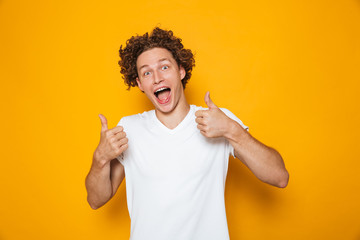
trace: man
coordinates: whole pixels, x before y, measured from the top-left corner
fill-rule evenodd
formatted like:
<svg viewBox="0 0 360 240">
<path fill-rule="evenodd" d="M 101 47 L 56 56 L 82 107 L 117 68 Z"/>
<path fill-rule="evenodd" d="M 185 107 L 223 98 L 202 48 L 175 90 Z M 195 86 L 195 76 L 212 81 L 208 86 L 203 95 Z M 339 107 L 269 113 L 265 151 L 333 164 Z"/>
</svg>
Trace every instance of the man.
<svg viewBox="0 0 360 240">
<path fill-rule="evenodd" d="M 184 94 L 184 89 L 190 77 L 194 62 L 193 53 L 188 49 L 184 49 L 180 39 L 174 36 L 172 32 L 155 28 L 152 33 L 134 37 L 128 40 L 125 48 L 120 48 L 120 59 L 121 72 L 129 88 L 137 86 L 147 96 L 154 106 L 154 110 L 122 118 L 116 127 L 108 129 L 106 117 L 99 115 L 102 125 L 100 142 L 94 153 L 92 165 L 86 180 L 86 186 L 88 193 L 88 202 L 93 209 L 99 208 L 113 197 L 122 181 L 126 175 L 127 204 L 131 220 L 131 230 L 130 239 L 135 240 L 141 239 L 172 240 L 176 239 L 217 240 L 229 239 L 226 216 L 224 197 L 225 182 L 230 154 L 241 160 L 259 179 L 266 183 L 283 188 L 287 185 L 289 176 L 280 154 L 275 150 L 259 142 L 247 132 L 248 128 L 233 114 L 227 109 L 220 109 L 210 98 L 208 91 L 205 96 L 206 108 L 189 105 Z"/>
</svg>

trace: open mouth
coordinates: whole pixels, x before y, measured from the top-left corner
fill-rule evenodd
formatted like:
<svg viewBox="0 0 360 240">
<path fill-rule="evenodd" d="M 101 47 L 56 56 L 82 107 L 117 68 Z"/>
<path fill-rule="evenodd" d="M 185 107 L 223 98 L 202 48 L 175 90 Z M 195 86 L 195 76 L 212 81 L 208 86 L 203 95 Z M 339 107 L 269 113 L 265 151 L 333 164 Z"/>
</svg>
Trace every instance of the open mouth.
<svg viewBox="0 0 360 240">
<path fill-rule="evenodd" d="M 154 94 L 160 103 L 164 103 L 168 102 L 170 96 L 171 90 L 172 89 L 165 87 L 163 87 L 159 89 L 154 92 Z"/>
</svg>

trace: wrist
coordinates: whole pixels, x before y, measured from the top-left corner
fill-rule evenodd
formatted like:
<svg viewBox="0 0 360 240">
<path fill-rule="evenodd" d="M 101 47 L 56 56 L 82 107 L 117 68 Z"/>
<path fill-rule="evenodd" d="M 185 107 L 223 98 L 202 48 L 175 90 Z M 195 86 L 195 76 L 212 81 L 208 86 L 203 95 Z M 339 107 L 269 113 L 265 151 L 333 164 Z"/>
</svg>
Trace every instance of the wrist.
<svg viewBox="0 0 360 240">
<path fill-rule="evenodd" d="M 238 142 L 241 139 L 246 136 L 246 132 L 240 124 L 234 120 L 230 119 L 230 121 L 228 122 L 226 131 L 224 137 L 229 141 L 234 141 Z"/>
<path fill-rule="evenodd" d="M 108 162 L 108 160 L 104 158 L 103 157 L 98 151 L 95 151 L 93 155 L 93 166 L 98 169 L 103 169 Z"/>
</svg>

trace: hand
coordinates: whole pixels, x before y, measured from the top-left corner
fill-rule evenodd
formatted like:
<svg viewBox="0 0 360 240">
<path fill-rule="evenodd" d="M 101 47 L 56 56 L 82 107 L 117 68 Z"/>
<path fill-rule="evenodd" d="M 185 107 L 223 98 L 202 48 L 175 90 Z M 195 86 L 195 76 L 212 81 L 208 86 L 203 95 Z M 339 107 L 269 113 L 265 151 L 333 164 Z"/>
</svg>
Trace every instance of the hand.
<svg viewBox="0 0 360 240">
<path fill-rule="evenodd" d="M 100 141 L 94 153 L 94 161 L 101 167 L 105 165 L 113 159 L 122 154 L 128 147 L 128 140 L 122 126 L 117 126 L 109 130 L 107 124 L 107 119 L 102 114 L 98 114 L 100 118 L 102 127 L 101 128 L 101 132 Z"/>
<path fill-rule="evenodd" d="M 233 121 L 215 105 L 210 98 L 209 93 L 208 91 L 205 96 L 205 102 L 209 109 L 207 110 L 199 110 L 195 112 L 196 120 L 194 120 L 198 123 L 197 127 L 204 136 L 209 138 L 224 137 L 227 132 L 227 128 L 229 125 L 229 121 Z"/>
</svg>

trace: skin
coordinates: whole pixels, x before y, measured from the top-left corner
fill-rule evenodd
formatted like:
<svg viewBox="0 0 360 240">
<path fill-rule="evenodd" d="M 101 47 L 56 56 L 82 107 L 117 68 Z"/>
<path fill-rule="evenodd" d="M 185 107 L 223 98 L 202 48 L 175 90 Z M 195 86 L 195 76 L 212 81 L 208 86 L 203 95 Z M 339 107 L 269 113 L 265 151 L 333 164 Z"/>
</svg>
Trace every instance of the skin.
<svg viewBox="0 0 360 240">
<path fill-rule="evenodd" d="M 208 91 L 205 96 L 205 102 L 208 107 L 208 110 L 200 110 L 195 113 L 196 117 L 197 126 L 203 136 L 210 138 L 223 137 L 227 139 L 234 148 L 235 157 L 241 160 L 254 174 L 260 180 L 271 185 L 281 188 L 285 188 L 288 184 L 289 176 L 281 156 L 276 150 L 263 144 L 250 135 L 240 124 L 230 118 L 219 109 L 211 100 Z"/>
<path fill-rule="evenodd" d="M 136 79 L 140 90 L 144 92 L 154 106 L 157 118 L 166 126 L 171 129 L 175 128 L 185 117 L 190 109 L 190 106 L 187 102 L 181 81 L 185 76 L 185 71 L 183 67 L 179 66 L 176 61 L 168 50 L 161 48 L 154 48 L 144 52 L 138 57 L 137 62 L 138 78 Z M 155 90 L 164 86 L 169 87 L 171 91 L 170 101 L 165 104 L 161 104 L 156 100 L 156 96 L 154 94 Z"/>
<path fill-rule="evenodd" d="M 86 178 L 85 185 L 88 193 L 87 200 L 92 209 L 96 209 L 100 207 L 110 200 L 115 194 L 125 176 L 124 167 L 116 158 L 118 156 L 127 149 L 128 145 L 127 144 L 128 140 L 126 134 L 121 126 L 118 126 L 111 129 L 108 129 L 106 118 L 103 115 L 99 114 L 101 122 L 101 128 L 100 141 L 94 153 L 91 168 Z"/>
<path fill-rule="evenodd" d="M 276 150 L 265 145 L 254 138 L 235 121 L 228 117 L 217 106 L 210 98 L 208 91 L 204 100 L 208 107 L 208 110 L 200 110 L 195 113 L 197 126 L 201 134 L 209 138 L 225 137 L 234 148 L 236 157 L 242 161 L 261 181 L 280 188 L 286 187 L 288 183 L 289 175 L 285 167 L 282 157 Z M 137 62 L 138 78 L 136 79 L 140 90 L 144 92 L 149 99 L 154 105 L 157 118 L 166 126 L 171 129 L 175 128 L 185 117 L 190 109 L 190 105 L 187 103 L 181 81 L 185 75 L 184 67 L 178 66 L 172 55 L 168 50 L 161 48 L 154 48 L 144 52 L 138 57 Z M 94 152 L 92 164 L 91 168 L 86 178 L 85 184 L 88 194 L 87 199 L 90 206 L 94 209 L 101 207 L 113 197 L 125 176 L 124 167 L 116 158 L 128 148 L 126 134 L 121 126 L 108 129 L 106 118 L 100 114 L 101 126 L 102 124 L 99 144 Z M 170 100 L 166 103 L 161 103 L 157 101 L 153 91 L 164 86 L 171 88 Z"/>
</svg>

